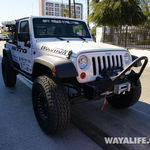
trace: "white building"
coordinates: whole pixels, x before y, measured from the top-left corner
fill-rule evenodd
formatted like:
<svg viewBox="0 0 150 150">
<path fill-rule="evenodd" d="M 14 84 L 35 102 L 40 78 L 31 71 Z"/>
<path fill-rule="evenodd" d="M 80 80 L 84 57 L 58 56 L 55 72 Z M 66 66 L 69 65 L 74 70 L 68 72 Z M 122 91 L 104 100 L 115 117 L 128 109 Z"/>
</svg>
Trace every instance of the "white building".
<svg viewBox="0 0 150 150">
<path fill-rule="evenodd" d="M 42 16 L 58 16 L 58 17 L 62 16 L 62 8 L 69 8 L 69 5 L 65 3 L 62 4 L 62 3 L 50 1 L 44 0 L 39 0 L 39 15 Z M 77 3 L 75 4 L 76 10 L 76 17 L 79 19 L 83 19 L 83 5 L 81 3 Z M 71 14 L 74 15 L 74 6 L 75 5 L 71 4 Z"/>
</svg>

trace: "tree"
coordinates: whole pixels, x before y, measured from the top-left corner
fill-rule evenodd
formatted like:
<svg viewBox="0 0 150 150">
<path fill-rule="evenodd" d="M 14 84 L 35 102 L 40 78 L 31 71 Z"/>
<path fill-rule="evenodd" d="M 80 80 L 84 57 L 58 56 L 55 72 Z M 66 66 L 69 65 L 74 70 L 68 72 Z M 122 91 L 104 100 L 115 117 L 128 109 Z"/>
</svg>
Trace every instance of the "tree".
<svg viewBox="0 0 150 150">
<path fill-rule="evenodd" d="M 93 26 L 90 32 L 92 32 L 90 33 L 96 35 L 96 26 Z"/>
<path fill-rule="evenodd" d="M 71 18 L 71 0 L 69 0 L 69 18 Z"/>
<path fill-rule="evenodd" d="M 89 0 L 87 0 L 87 25 L 89 29 Z"/>
<path fill-rule="evenodd" d="M 145 15 L 146 15 L 148 19 L 145 24 L 150 24 L 150 10 L 148 4 L 149 6 L 150 0 L 140 0 L 141 7 L 144 14 Z"/>
<path fill-rule="evenodd" d="M 114 27 L 125 25 L 123 26 L 127 25 L 131 26 L 132 25 L 137 25 L 142 24 L 147 21 L 147 18 L 142 11 L 141 7 L 139 6 L 140 4 L 139 0 L 103 0 L 100 2 L 96 0 L 93 0 L 91 4 L 92 8 L 92 12 L 90 15 L 90 20 L 98 25 L 109 26 L 116 26 Z"/>
<path fill-rule="evenodd" d="M 63 16 L 65 17 L 69 17 L 69 12 L 68 8 L 63 8 L 61 14 L 63 11 Z"/>
<path fill-rule="evenodd" d="M 74 6 L 74 18 L 76 18 L 76 5 L 75 7 L 76 3 L 75 5 L 75 0 L 73 0 Z"/>
<path fill-rule="evenodd" d="M 67 8 L 63 8 L 63 16 L 65 17 L 69 17 L 69 9 Z M 75 15 L 71 14 L 71 18 L 74 18 L 74 16 Z M 62 10 L 60 13 L 62 14 Z M 78 18 L 77 16 L 76 18 Z"/>
<path fill-rule="evenodd" d="M 121 27 L 124 26 L 128 25 L 129 26 L 143 24 L 147 21 L 147 16 L 145 15 L 144 14 L 140 6 L 140 1 L 138 0 L 101 0 L 100 2 L 97 0 L 93 0 L 91 4 L 92 9 L 92 13 L 90 15 L 90 21 L 94 22 L 95 24 L 99 26 L 100 25 L 114 27 L 116 27 L 116 30 L 118 34 L 118 44 L 120 44 L 120 36 L 119 31 L 121 34 Z"/>
</svg>

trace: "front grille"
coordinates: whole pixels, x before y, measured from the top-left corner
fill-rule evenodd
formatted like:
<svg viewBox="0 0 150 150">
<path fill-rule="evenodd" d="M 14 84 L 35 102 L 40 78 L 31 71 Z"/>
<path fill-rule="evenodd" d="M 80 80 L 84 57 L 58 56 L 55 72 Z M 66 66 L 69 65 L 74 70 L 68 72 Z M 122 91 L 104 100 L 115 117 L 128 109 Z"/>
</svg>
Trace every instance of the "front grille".
<svg viewBox="0 0 150 150">
<path fill-rule="evenodd" d="M 123 62 L 122 57 L 123 59 L 122 55 L 113 55 L 111 56 L 102 56 L 92 57 L 93 71 L 93 75 L 97 75 L 98 74 L 100 75 L 103 69 L 117 67 L 123 67 Z"/>
</svg>

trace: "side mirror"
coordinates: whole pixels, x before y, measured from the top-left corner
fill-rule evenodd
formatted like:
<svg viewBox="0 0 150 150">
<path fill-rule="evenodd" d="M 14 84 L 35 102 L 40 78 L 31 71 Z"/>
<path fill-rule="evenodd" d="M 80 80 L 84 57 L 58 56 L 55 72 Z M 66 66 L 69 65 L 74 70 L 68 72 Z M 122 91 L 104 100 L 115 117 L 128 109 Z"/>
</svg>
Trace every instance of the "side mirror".
<svg viewBox="0 0 150 150">
<path fill-rule="evenodd" d="M 25 32 L 24 33 L 22 32 L 20 33 L 18 33 L 18 40 L 23 42 L 27 42 L 29 39 L 29 34 Z"/>
<path fill-rule="evenodd" d="M 19 41 L 24 42 L 24 46 L 31 48 L 29 47 L 31 47 L 30 42 L 26 42 L 29 41 L 29 34 L 25 32 L 24 33 L 22 32 L 20 33 L 18 33 L 18 39 Z"/>
</svg>

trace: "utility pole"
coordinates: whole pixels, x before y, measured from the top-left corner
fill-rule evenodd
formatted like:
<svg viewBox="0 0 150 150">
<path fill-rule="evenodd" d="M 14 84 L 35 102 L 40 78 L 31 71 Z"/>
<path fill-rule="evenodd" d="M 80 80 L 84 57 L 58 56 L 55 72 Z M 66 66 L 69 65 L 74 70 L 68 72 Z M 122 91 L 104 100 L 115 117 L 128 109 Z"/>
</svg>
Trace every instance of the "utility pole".
<svg viewBox="0 0 150 150">
<path fill-rule="evenodd" d="M 89 0 L 87 0 L 87 25 L 89 29 Z"/>
<path fill-rule="evenodd" d="M 76 18 L 76 11 L 75 0 L 73 0 L 74 6 L 74 18 Z"/>
<path fill-rule="evenodd" d="M 32 4 L 32 16 L 33 14 L 33 2 Z"/>
<path fill-rule="evenodd" d="M 69 0 L 69 18 L 71 18 L 71 0 Z"/>
</svg>

